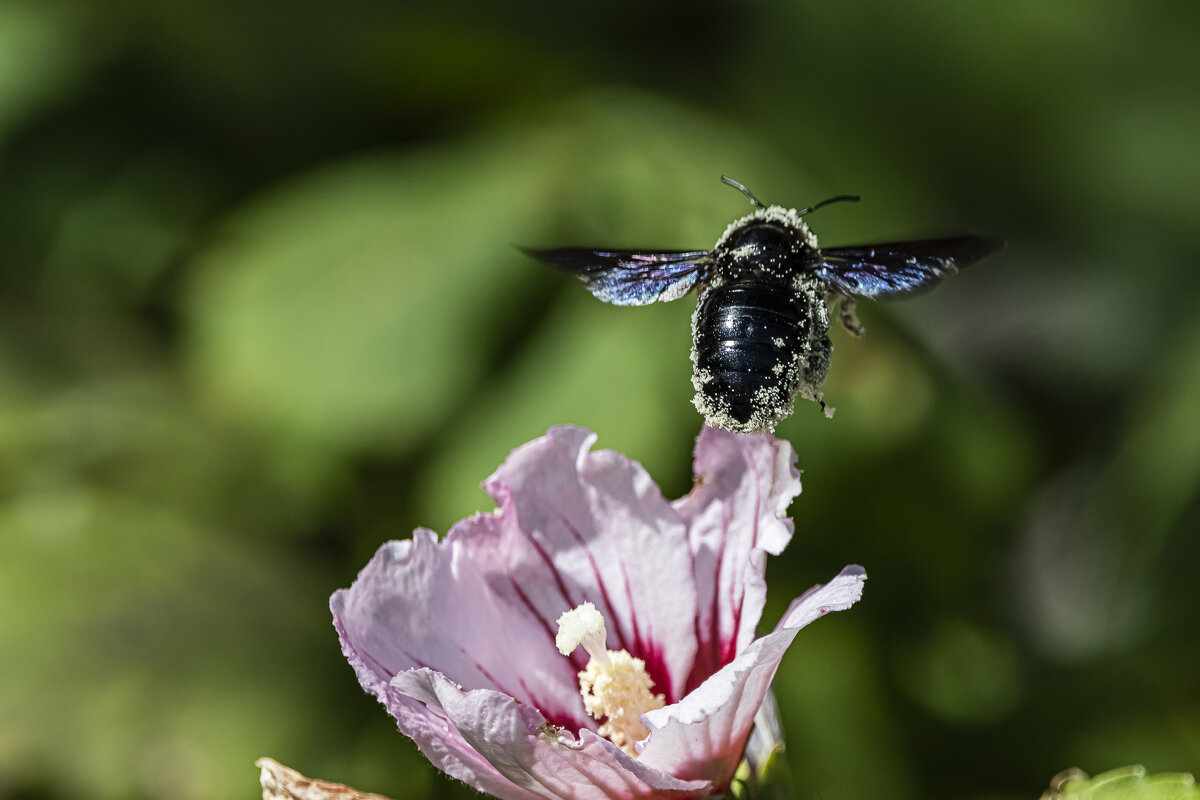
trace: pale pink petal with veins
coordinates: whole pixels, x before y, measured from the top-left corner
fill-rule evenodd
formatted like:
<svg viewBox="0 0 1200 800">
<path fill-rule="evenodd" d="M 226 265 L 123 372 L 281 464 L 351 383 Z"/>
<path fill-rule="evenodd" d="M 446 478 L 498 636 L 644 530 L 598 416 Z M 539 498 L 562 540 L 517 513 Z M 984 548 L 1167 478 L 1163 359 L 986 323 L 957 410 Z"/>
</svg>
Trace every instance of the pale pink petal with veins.
<svg viewBox="0 0 1200 800">
<path fill-rule="evenodd" d="M 350 589 L 337 592 L 330 601 L 342 647 L 364 688 L 379 699 L 426 756 L 448 774 L 504 800 L 697 797 L 724 792 L 742 755 L 753 719 L 785 650 L 799 628 L 828 611 L 845 608 L 858 599 L 864 574 L 854 567 L 796 601 L 775 633 L 753 641 L 765 597 L 764 556 L 782 551 L 793 531 L 785 509 L 800 488 L 791 446 L 768 435 L 746 436 L 705 428 L 696 447 L 697 487 L 686 497 L 669 504 L 641 466 L 612 451 L 591 452 L 595 436 L 579 428 L 561 427 L 517 450 L 485 485 L 499 510 L 460 521 L 441 543 L 429 530 L 381 547 Z M 642 715 L 650 731 L 634 758 L 596 733 L 598 725 L 584 710 L 576 674 L 587 662 L 582 648 L 566 659 L 555 648 L 556 619 L 585 601 L 592 602 L 607 620 L 607 647 L 640 658 L 668 705 Z"/>
<path fill-rule="evenodd" d="M 793 534 L 793 523 L 786 515 L 789 504 L 801 492 L 800 475 L 794 465 L 796 455 L 788 443 L 768 435 L 737 434 L 705 426 L 699 435 L 695 455 L 696 488 L 673 505 L 688 527 L 698 594 L 698 614 L 695 625 L 698 642 L 697 659 L 688 683 L 689 690 L 747 646 L 753 638 L 766 599 L 765 556 L 781 554 Z"/>
<path fill-rule="evenodd" d="M 847 609 L 860 598 L 866 575 L 860 566 L 846 568 L 828 584 L 815 587 L 797 600 L 774 632 L 756 640 L 677 704 L 645 713 L 642 717 L 651 733 L 640 752 L 639 761 L 681 778 L 710 781 L 719 786 L 737 767 L 743 751 L 729 748 L 729 742 L 736 741 L 744 744 L 784 654 L 801 628 L 829 612 Z"/>
</svg>

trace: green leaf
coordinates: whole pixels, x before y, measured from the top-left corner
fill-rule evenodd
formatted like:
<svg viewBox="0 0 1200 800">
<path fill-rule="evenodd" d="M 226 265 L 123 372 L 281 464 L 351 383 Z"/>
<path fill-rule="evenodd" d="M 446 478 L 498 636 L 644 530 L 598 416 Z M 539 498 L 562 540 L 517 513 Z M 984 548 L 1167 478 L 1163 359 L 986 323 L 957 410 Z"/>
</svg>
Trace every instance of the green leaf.
<svg viewBox="0 0 1200 800">
<path fill-rule="evenodd" d="M 95 30 L 96 20 L 90 20 L 90 25 L 80 25 L 54 3 L 0 3 L 0 141 L 41 107 L 59 98 L 78 82 L 96 46 Z M 94 37 L 84 45 L 76 31 L 86 27 Z M 75 15 L 82 13 L 84 9 L 75 9 Z"/>
<path fill-rule="evenodd" d="M 1043 796 L 1043 800 L 1200 800 L 1200 788 L 1196 784 L 1193 776 L 1185 773 L 1165 773 L 1149 776 L 1143 766 L 1130 766 L 1109 771 L 1090 779 L 1080 770 L 1069 770 L 1055 777 L 1050 789 Z"/>
<path fill-rule="evenodd" d="M 189 305 L 194 324 L 190 353 L 198 383 L 225 406 L 279 434 L 341 448 L 379 444 L 380 437 L 398 448 L 411 444 L 452 409 L 482 366 L 487 347 L 474 322 L 487 317 L 508 283 L 520 277 L 495 267 L 532 215 L 537 182 L 509 143 L 468 146 L 419 158 L 396 155 L 374 155 L 318 171 L 273 191 L 233 217 L 221 241 L 197 264 L 198 280 Z"/>
</svg>

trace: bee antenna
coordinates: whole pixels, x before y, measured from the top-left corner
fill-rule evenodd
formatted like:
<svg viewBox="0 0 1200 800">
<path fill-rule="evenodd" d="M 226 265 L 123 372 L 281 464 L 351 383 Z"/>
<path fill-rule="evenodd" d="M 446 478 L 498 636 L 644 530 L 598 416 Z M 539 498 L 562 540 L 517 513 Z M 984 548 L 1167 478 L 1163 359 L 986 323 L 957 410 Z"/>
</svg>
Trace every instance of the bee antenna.
<svg viewBox="0 0 1200 800">
<path fill-rule="evenodd" d="M 860 201 L 860 196 L 854 195 L 839 195 L 822 201 L 813 206 L 809 207 L 797 212 L 799 217 L 808 214 L 820 208 L 836 202 L 847 201 L 856 202 Z"/>
<path fill-rule="evenodd" d="M 725 184 L 737 189 L 749 199 L 755 207 L 764 208 L 767 207 L 757 199 L 749 189 L 739 182 L 726 175 L 721 175 L 721 181 Z"/>
</svg>

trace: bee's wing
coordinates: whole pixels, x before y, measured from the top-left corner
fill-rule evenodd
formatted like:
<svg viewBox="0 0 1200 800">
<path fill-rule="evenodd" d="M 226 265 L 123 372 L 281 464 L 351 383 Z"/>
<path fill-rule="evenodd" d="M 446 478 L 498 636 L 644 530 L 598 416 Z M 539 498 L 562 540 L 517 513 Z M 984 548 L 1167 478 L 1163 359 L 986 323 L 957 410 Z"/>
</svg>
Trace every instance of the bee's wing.
<svg viewBox="0 0 1200 800">
<path fill-rule="evenodd" d="M 710 251 L 683 251 L 653 252 L 630 250 L 598 250 L 585 248 L 523 249 L 526 254 L 542 262 L 578 276 L 595 296 L 604 301 L 617 305 L 645 305 L 655 302 L 664 302 L 680 298 L 710 273 L 712 258 Z"/>
<path fill-rule="evenodd" d="M 933 287 L 946 276 L 974 263 L 1005 245 L 1000 241 L 971 236 L 821 249 L 819 263 L 815 271 L 835 293 L 878 299 L 889 299 L 918 294 Z"/>
</svg>

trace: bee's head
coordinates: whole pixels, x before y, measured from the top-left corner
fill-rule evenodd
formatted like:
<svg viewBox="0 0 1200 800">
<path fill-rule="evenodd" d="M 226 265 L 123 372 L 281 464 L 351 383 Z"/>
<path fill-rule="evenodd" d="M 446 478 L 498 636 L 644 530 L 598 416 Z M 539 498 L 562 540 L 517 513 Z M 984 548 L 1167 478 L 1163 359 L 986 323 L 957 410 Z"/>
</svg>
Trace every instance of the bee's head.
<svg viewBox="0 0 1200 800">
<path fill-rule="evenodd" d="M 801 217 L 831 203 L 842 201 L 857 201 L 859 197 L 852 195 L 839 195 L 798 211 L 774 205 L 766 206 L 742 184 L 722 174 L 722 182 L 741 191 L 756 207 L 756 211 L 730 224 L 715 246 L 713 251 L 719 267 L 728 273 L 728 277 L 765 272 L 777 272 L 780 266 L 802 267 L 818 249 L 817 240 Z"/>
<path fill-rule="evenodd" d="M 714 252 L 719 263 L 736 275 L 774 269 L 785 262 L 794 264 L 808 252 L 815 251 L 817 244 L 815 237 L 795 211 L 777 206 L 773 206 L 757 211 L 732 223 L 714 247 Z"/>
<path fill-rule="evenodd" d="M 796 230 L 780 223 L 760 220 L 754 220 L 733 230 L 723 243 L 724 248 L 733 259 L 742 259 L 748 257 L 768 257 L 776 255 L 785 256 L 795 251 L 798 244 L 802 244 Z"/>
</svg>

